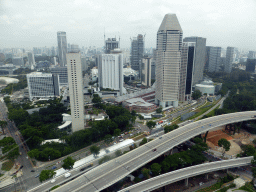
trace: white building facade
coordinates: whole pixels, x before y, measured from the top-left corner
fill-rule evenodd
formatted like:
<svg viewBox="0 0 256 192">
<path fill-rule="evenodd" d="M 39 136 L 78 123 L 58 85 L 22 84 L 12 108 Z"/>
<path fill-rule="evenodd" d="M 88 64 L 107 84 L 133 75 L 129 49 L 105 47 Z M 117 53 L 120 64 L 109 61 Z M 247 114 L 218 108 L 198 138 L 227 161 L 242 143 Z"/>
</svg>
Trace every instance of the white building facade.
<svg viewBox="0 0 256 192">
<path fill-rule="evenodd" d="M 121 95 L 122 95 L 123 83 L 123 56 L 119 51 L 118 53 L 108 54 L 103 54 L 99 56 L 98 77 L 99 87 L 103 88 L 107 88 L 115 90 L 119 90 Z"/>
<path fill-rule="evenodd" d="M 33 72 L 35 73 L 27 74 L 27 81 L 28 85 L 29 95 L 30 100 L 33 100 L 33 98 L 52 98 L 60 95 L 59 78 L 59 76 L 45 73 L 37 72 Z"/>
<path fill-rule="evenodd" d="M 83 87 L 82 68 L 81 61 L 81 57 L 80 53 L 67 53 L 67 57 L 68 77 L 69 91 L 72 122 L 72 130 L 73 132 L 81 130 L 85 129 L 84 128 L 84 106 Z"/>
</svg>

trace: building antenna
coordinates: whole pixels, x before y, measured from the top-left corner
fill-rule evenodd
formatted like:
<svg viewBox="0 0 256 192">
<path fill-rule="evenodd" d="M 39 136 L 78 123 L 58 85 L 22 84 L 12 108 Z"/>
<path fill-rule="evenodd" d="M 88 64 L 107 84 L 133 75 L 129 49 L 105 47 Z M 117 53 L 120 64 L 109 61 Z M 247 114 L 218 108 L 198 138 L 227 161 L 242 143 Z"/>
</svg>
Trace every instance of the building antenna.
<svg viewBox="0 0 256 192">
<path fill-rule="evenodd" d="M 105 26 L 104 28 L 104 45 L 103 43 L 104 46 L 103 47 L 105 51 Z"/>
</svg>

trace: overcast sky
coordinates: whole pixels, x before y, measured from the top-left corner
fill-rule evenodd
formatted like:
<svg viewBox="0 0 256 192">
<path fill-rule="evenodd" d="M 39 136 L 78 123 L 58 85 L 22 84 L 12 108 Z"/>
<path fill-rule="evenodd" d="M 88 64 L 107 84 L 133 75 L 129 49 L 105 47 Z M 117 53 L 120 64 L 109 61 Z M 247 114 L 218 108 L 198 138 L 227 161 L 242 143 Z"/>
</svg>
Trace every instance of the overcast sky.
<svg viewBox="0 0 256 192">
<path fill-rule="evenodd" d="M 27 48 L 49 46 L 57 46 L 57 31 L 67 31 L 67 43 L 76 44 L 87 47 L 90 46 L 102 47 L 104 40 L 104 27 L 106 37 L 121 37 L 121 48 L 126 48 L 130 47 L 130 37 L 134 37 L 138 34 L 146 34 L 145 45 L 148 48 L 156 46 L 156 34 L 158 29 L 165 14 L 170 13 L 176 13 L 185 37 L 190 36 L 199 36 L 207 38 L 207 45 L 212 46 L 219 46 L 223 47 L 232 46 L 244 49 L 256 50 L 256 0 L 0 0 L 0 48 L 22 47 Z"/>
</svg>

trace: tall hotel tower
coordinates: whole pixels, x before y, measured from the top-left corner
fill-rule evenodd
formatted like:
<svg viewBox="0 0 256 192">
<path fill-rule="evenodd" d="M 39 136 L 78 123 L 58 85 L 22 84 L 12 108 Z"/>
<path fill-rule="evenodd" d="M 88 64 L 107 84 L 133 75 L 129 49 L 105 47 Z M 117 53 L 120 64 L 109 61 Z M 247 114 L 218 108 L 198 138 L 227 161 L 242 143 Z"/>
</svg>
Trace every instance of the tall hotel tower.
<svg viewBox="0 0 256 192">
<path fill-rule="evenodd" d="M 66 32 L 59 31 L 60 32 L 57 32 L 58 49 L 59 62 L 61 67 L 66 66 L 67 64 L 66 56 L 67 52 L 67 47 Z"/>
<path fill-rule="evenodd" d="M 163 107 L 171 106 L 178 107 L 179 94 L 180 78 L 180 73 L 182 50 L 182 40 L 183 32 L 177 18 L 175 14 L 166 14 L 163 20 L 157 33 L 157 43 L 156 74 L 156 103 Z"/>
<path fill-rule="evenodd" d="M 72 130 L 73 132 L 78 131 L 84 129 L 84 108 L 83 87 L 82 68 L 81 61 L 81 57 L 80 52 L 77 53 L 73 52 L 71 53 L 67 53 L 67 57 L 68 77 L 69 90 L 70 102 L 71 109 L 72 125 Z"/>
</svg>

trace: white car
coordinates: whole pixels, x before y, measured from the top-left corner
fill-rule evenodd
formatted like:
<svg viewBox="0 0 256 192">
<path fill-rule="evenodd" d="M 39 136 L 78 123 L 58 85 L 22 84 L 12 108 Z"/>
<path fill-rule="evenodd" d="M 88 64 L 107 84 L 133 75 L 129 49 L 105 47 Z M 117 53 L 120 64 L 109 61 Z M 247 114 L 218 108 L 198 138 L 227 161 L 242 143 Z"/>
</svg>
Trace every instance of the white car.
<svg viewBox="0 0 256 192">
<path fill-rule="evenodd" d="M 121 142 L 125 140 L 123 139 L 118 140 Z"/>
<path fill-rule="evenodd" d="M 56 182 L 56 180 L 54 179 L 52 179 L 51 182 L 52 183 Z"/>
<path fill-rule="evenodd" d="M 71 176 L 71 172 L 70 174 L 69 172 L 65 174 L 66 179 L 67 178 Z"/>
</svg>

